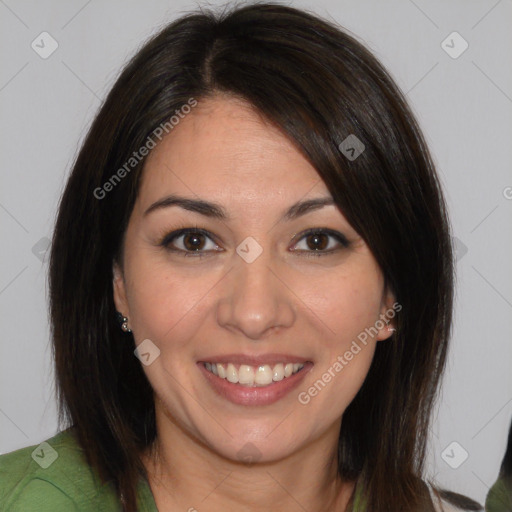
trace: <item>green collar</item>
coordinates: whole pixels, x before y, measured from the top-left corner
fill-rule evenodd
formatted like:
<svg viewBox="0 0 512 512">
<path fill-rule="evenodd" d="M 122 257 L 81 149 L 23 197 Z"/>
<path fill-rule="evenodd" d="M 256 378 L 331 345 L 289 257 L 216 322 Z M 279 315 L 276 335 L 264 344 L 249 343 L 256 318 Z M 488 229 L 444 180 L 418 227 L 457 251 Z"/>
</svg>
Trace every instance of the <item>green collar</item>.
<svg viewBox="0 0 512 512">
<path fill-rule="evenodd" d="M 362 492 L 362 484 L 360 483 L 360 479 L 356 482 L 355 491 L 354 502 L 354 506 L 353 508 L 354 512 L 364 512 L 365 508 L 365 501 Z"/>
</svg>

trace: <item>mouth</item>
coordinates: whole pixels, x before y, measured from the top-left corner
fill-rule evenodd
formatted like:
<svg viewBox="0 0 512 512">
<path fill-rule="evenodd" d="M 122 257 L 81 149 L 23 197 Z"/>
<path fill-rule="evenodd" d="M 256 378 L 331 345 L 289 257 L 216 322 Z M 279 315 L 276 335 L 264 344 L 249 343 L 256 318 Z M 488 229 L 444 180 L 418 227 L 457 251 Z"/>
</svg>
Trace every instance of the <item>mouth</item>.
<svg viewBox="0 0 512 512">
<path fill-rule="evenodd" d="M 241 405 L 269 405 L 281 399 L 295 388 L 302 381 L 306 374 L 313 366 L 313 362 L 303 359 L 290 356 L 268 356 L 264 358 L 257 358 L 238 355 L 239 356 L 227 356 L 223 358 L 214 357 L 207 360 L 198 361 L 197 365 L 209 384 L 217 394 L 233 403 Z"/>
</svg>

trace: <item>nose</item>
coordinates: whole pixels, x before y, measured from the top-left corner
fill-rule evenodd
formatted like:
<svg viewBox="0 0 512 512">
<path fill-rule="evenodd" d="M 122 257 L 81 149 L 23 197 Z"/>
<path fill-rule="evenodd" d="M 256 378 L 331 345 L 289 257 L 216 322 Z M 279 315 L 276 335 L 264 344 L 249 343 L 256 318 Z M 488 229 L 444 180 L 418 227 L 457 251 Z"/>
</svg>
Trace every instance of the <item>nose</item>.
<svg viewBox="0 0 512 512">
<path fill-rule="evenodd" d="M 264 339 L 273 332 L 288 328 L 294 324 L 296 316 L 293 300 L 293 294 L 280 277 L 277 269 L 273 269 L 269 258 L 264 252 L 254 262 L 248 263 L 236 255 L 234 266 L 224 280 L 223 287 L 217 306 L 217 321 L 219 325 L 232 331 L 237 332 L 254 341 Z"/>
</svg>

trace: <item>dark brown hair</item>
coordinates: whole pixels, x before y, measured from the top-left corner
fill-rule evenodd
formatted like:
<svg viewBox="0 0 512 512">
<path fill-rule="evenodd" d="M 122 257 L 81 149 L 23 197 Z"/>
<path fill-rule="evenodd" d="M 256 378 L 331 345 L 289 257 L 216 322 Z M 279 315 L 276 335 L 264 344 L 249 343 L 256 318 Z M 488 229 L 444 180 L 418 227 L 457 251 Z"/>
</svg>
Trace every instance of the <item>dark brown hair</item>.
<svg viewBox="0 0 512 512">
<path fill-rule="evenodd" d="M 201 10 L 175 20 L 143 46 L 123 70 L 101 108 L 78 155 L 61 200 L 51 251 L 50 274 L 50 301 L 60 425 L 72 425 L 92 467 L 124 497 L 124 512 L 136 511 L 136 480 L 145 474 L 139 455 L 156 437 L 153 392 L 135 355 L 132 336 L 120 330 L 113 301 L 112 266 L 122 256 L 122 240 L 137 194 L 144 158 L 101 198 L 96 194 L 145 142 L 150 134 L 193 97 L 200 103 L 218 92 L 244 99 L 282 130 L 317 170 L 346 218 L 367 243 L 402 309 L 397 316 L 397 331 L 389 342 L 378 344 L 367 379 L 343 416 L 338 449 L 340 477 L 360 480 L 369 511 L 430 510 L 431 502 L 421 479 L 431 411 L 445 363 L 452 316 L 453 265 L 451 240 L 444 200 L 428 149 L 404 97 L 382 66 L 362 44 L 337 26 L 296 8 L 266 3 L 234 7 L 221 13 Z M 366 147 L 357 159 L 349 160 L 338 147 L 349 135 L 355 135 Z"/>
<path fill-rule="evenodd" d="M 499 474 L 500 478 L 507 479 L 512 486 L 512 421 L 511 423 L 508 435 L 508 439 L 505 454 L 501 465 Z"/>
</svg>

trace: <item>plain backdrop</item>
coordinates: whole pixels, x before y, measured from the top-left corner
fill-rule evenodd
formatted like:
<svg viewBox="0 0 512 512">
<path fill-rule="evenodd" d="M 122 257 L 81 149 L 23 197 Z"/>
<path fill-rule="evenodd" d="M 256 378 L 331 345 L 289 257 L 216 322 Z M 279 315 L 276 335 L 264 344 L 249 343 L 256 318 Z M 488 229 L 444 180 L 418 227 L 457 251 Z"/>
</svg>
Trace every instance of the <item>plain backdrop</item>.
<svg viewBox="0 0 512 512">
<path fill-rule="evenodd" d="M 364 42 L 390 71 L 407 96 L 430 145 L 446 193 L 458 254 L 455 322 L 448 368 L 433 427 L 429 452 L 428 473 L 447 487 L 482 501 L 497 475 L 512 414 L 512 171 L 512 68 L 510 64 L 512 5 L 511 0 L 478 0 L 472 1 L 380 0 L 288 1 L 293 6 L 308 9 L 342 25 Z M 47 245 L 52 231 L 57 202 L 74 158 L 94 115 L 124 63 L 152 33 L 198 4 L 188 1 L 28 1 L 0 0 L 0 66 L 1 158 L 0 216 L 1 236 L 0 305 L 2 339 L 0 363 L 0 453 L 39 443 L 57 432 L 46 295 Z M 57 44 L 56 50 L 47 57 L 42 50 L 49 52 Z M 216 7 L 220 2 L 199 3 Z"/>
</svg>

